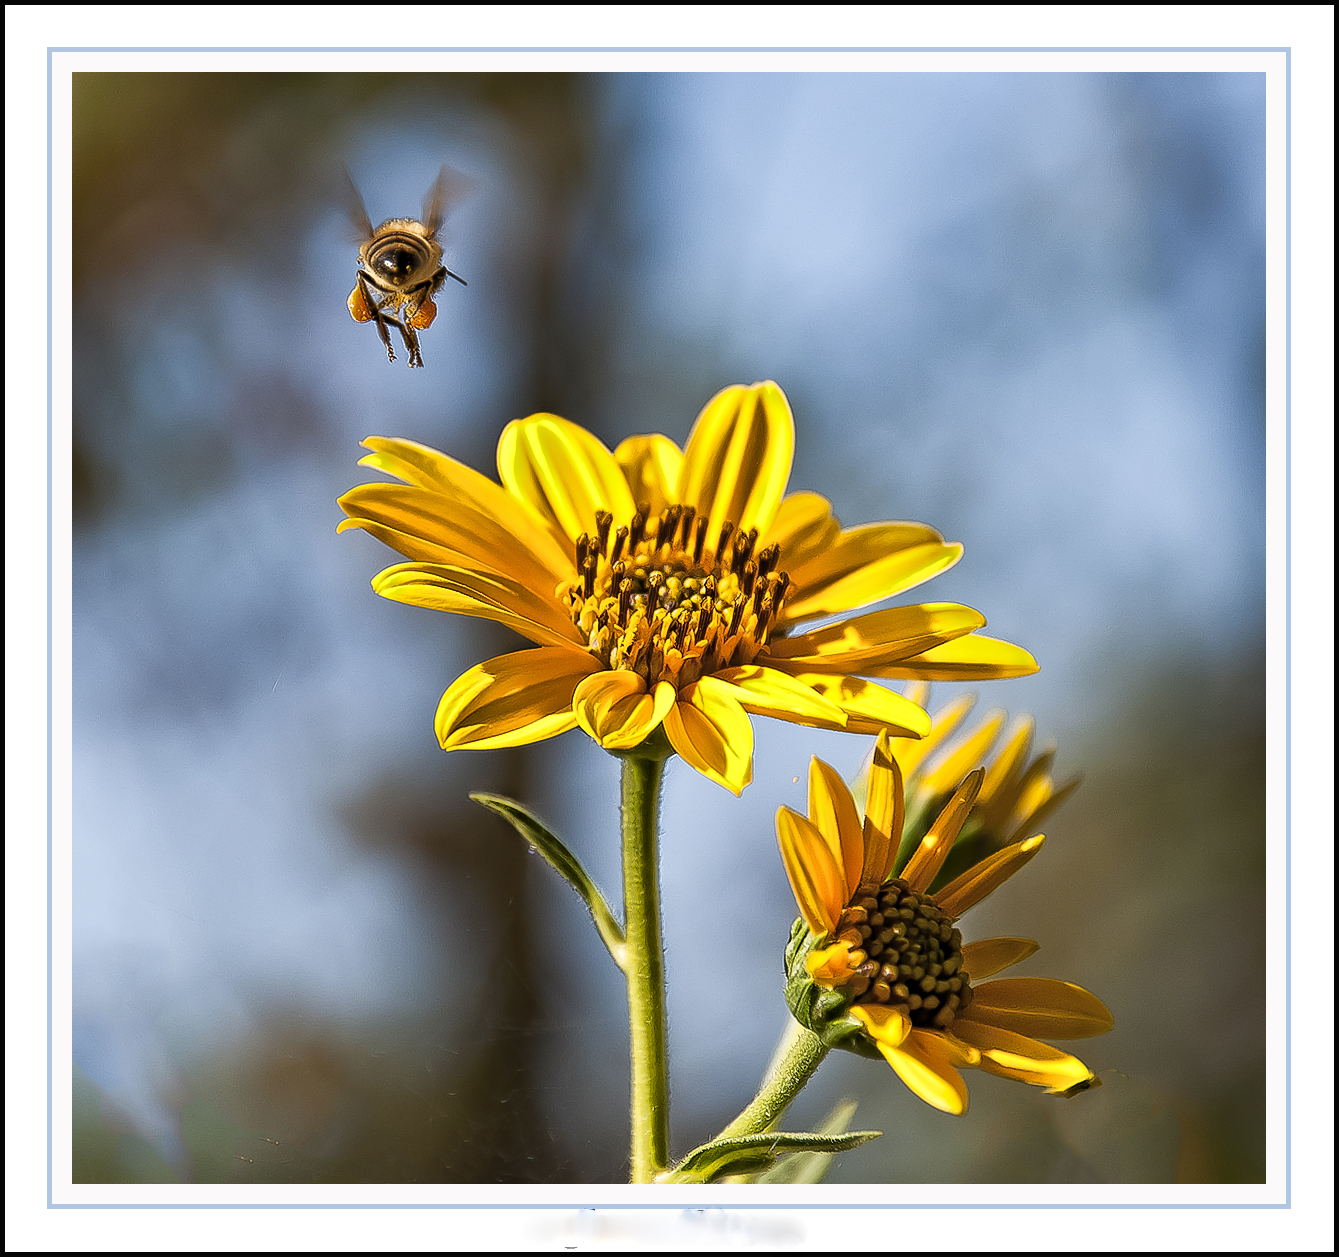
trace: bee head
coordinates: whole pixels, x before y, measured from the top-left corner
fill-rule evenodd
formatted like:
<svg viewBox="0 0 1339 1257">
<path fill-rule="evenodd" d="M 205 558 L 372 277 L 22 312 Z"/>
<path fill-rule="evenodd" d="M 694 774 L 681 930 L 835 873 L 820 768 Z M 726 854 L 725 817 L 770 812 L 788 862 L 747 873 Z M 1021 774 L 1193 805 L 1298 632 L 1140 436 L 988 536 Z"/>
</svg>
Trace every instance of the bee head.
<svg viewBox="0 0 1339 1257">
<path fill-rule="evenodd" d="M 390 248 L 378 251 L 372 262 L 373 269 L 383 278 L 391 283 L 400 284 L 412 277 L 422 260 L 420 254 L 406 246 L 397 245 Z"/>
</svg>

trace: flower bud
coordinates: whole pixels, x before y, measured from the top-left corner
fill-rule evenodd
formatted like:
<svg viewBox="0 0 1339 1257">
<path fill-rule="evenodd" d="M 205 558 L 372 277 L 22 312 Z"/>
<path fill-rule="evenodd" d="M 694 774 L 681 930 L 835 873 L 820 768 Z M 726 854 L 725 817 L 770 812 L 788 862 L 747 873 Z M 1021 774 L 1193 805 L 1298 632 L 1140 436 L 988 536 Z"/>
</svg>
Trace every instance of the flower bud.
<svg viewBox="0 0 1339 1257">
<path fill-rule="evenodd" d="M 883 1059 L 874 1042 L 865 1032 L 864 1025 L 847 1011 L 855 995 L 849 990 L 828 988 L 815 983 L 806 962 L 818 942 L 801 917 L 795 920 L 785 952 L 787 1004 L 798 1021 L 817 1036 L 827 1047 L 845 1049 L 875 1060 Z"/>
</svg>

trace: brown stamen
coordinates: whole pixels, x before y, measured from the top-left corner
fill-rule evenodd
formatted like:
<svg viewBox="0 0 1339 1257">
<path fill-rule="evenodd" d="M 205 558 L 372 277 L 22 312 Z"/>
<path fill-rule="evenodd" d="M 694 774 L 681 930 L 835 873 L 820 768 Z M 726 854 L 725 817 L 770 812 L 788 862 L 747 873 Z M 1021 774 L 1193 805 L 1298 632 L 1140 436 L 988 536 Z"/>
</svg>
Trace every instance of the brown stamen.
<svg viewBox="0 0 1339 1257">
<path fill-rule="evenodd" d="M 652 571 L 647 578 L 648 587 L 646 613 L 648 620 L 654 616 L 664 585 L 665 577 L 658 571 Z"/>
<path fill-rule="evenodd" d="M 630 551 L 639 546 L 644 539 L 648 513 L 648 508 L 640 505 L 633 516 L 629 527 L 628 546 Z"/>
<path fill-rule="evenodd" d="M 700 516 L 696 522 L 692 550 L 694 566 L 699 565 L 701 562 L 709 521 L 706 516 Z"/>
<path fill-rule="evenodd" d="M 751 559 L 746 562 L 740 575 L 740 586 L 743 596 L 747 599 L 753 595 L 757 576 L 757 564 Z"/>
<path fill-rule="evenodd" d="M 616 527 L 608 511 L 595 512 L 593 531 L 582 533 L 574 543 L 575 579 L 559 592 L 565 607 L 585 636 L 589 650 L 611 668 L 634 671 L 653 684 L 664 678 L 679 686 L 725 667 L 751 665 L 766 645 L 767 635 L 775 624 L 788 580 L 774 570 L 780 553 L 774 544 L 755 557 L 757 529 L 742 531 L 729 522 L 722 526 L 716 551 L 708 549 L 709 514 L 688 505 L 671 503 L 656 517 L 641 503 L 629 524 Z"/>
<path fill-rule="evenodd" d="M 681 513 L 683 508 L 677 505 L 667 507 L 661 518 L 657 536 L 662 549 L 672 546 Z"/>
<path fill-rule="evenodd" d="M 684 549 L 688 548 L 696 512 L 693 506 L 689 505 L 683 507 L 680 519 L 682 526 L 682 545 Z"/>
</svg>

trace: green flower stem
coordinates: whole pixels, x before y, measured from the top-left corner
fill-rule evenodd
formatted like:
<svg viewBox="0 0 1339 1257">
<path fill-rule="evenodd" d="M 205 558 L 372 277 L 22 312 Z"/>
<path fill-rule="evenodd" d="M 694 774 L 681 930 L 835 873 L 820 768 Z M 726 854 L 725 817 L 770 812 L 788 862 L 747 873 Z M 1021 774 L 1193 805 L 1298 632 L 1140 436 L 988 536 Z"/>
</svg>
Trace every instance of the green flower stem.
<svg viewBox="0 0 1339 1257">
<path fill-rule="evenodd" d="M 830 1050 L 816 1035 L 792 1019 L 788 1033 L 779 1048 L 756 1096 L 737 1118 L 720 1132 L 717 1139 L 763 1133 L 769 1130 L 782 1116 L 800 1090 L 805 1086 Z"/>
<path fill-rule="evenodd" d="M 631 1182 L 650 1183 L 668 1164 L 669 1109 L 664 971 L 659 898 L 658 857 L 658 812 L 664 757 L 644 758 L 627 755 L 622 760 L 622 843 L 626 948 L 624 968 L 627 976 L 631 1050 Z"/>
</svg>

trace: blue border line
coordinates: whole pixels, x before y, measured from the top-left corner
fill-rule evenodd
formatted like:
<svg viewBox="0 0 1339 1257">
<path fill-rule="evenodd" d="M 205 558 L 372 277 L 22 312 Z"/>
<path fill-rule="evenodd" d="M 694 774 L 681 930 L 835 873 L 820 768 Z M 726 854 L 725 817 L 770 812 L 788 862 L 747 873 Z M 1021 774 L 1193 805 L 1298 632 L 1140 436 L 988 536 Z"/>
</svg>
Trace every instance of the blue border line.
<svg viewBox="0 0 1339 1257">
<path fill-rule="evenodd" d="M 1079 52 L 1109 53 L 1260 52 L 1290 52 L 1290 46 L 915 46 L 676 46 L 672 47 L 624 46 L 572 46 L 568 47 L 462 46 L 379 46 L 375 47 L 287 46 L 49 46 L 47 54 L 101 52 L 130 53 L 496 53 L 509 54 L 548 53 L 556 55 L 575 53 L 669 53 L 673 54 L 720 53 L 961 53 L 994 52 L 1065 54 Z"/>
<path fill-rule="evenodd" d="M 705 1205 L 679 1199 L 653 1203 L 611 1201 L 591 1204 L 583 1202 L 524 1203 L 501 1202 L 486 1204 L 443 1202 L 399 1203 L 189 1203 L 72 1203 L 49 1206 L 58 1209 L 139 1210 L 150 1209 L 345 1210 L 368 1209 L 409 1210 L 437 1209 L 511 1211 L 524 1210 L 568 1211 L 601 1210 L 621 1211 L 644 1210 L 679 1212 L 703 1208 L 744 1212 L 783 1210 L 858 1210 L 895 1209 L 927 1211 L 962 1210 L 1018 1211 L 1057 1210 L 1209 1210 L 1290 1209 L 1285 1202 L 1253 1203 L 1117 1203 L 1103 1204 L 1063 1203 L 990 1203 L 968 1204 L 932 1203 L 893 1203 L 833 1201 L 812 1203 L 784 1202 L 779 1203 L 724 1201 L 703 1197 Z M 880 1184 L 853 1184 L 849 1186 L 884 1186 Z M 135 1184 L 135 1186 L 155 1186 L 159 1184 Z M 352 1186 L 345 1183 L 326 1186 Z"/>
<path fill-rule="evenodd" d="M 53 320 L 52 309 L 53 207 L 52 114 L 53 50 L 48 47 L 47 56 L 47 271 L 47 432 L 46 436 L 47 490 L 46 514 L 47 544 L 46 650 L 47 656 L 47 774 L 47 889 L 46 910 L 47 978 L 47 1204 L 51 1207 L 53 1184 L 52 1146 L 53 1008 L 53 933 L 52 920 L 53 898 L 53 705 L 52 698 L 53 658 L 52 613 L 53 570 L 52 509 L 53 468 Z"/>
<path fill-rule="evenodd" d="M 1285 1200 L 1291 1208 L 1292 1133 L 1291 1110 L 1292 986 L 1291 819 L 1291 556 L 1291 184 L 1291 49 L 1285 53 L 1285 342 L 1285 732 L 1285 1073 Z"/>
<path fill-rule="evenodd" d="M 969 1204 L 861 1202 L 860 1208 L 920 1210 L 1235 1210 L 1291 1209 L 1292 1132 L 1291 1111 L 1292 984 L 1291 979 L 1291 406 L 1291 47 L 895 47 L 716 47 L 650 48 L 642 47 L 500 48 L 496 47 L 368 48 L 290 47 L 47 47 L 47 62 L 47 542 L 47 1205 L 48 1209 L 229 1209 L 266 1210 L 425 1209 L 482 1210 L 681 1209 L 689 1206 L 678 1200 L 649 1204 L 619 1201 L 591 1204 L 572 1202 L 483 1204 L 445 1202 L 379 1203 L 55 1203 L 53 1199 L 53 1041 L 52 884 L 53 821 L 52 622 L 53 556 L 52 528 L 53 430 L 52 302 L 53 60 L 56 53 L 115 52 L 336 53 L 345 52 L 503 52 L 507 53 L 654 52 L 686 53 L 859 52 L 1245 52 L 1284 53 L 1285 60 L 1285 662 L 1285 1198 L 1283 1202 L 1245 1203 L 994 1203 Z M 831 1202 L 769 1204 L 751 1202 L 720 1207 L 752 1210 L 848 1208 L 847 1203 Z"/>
</svg>

